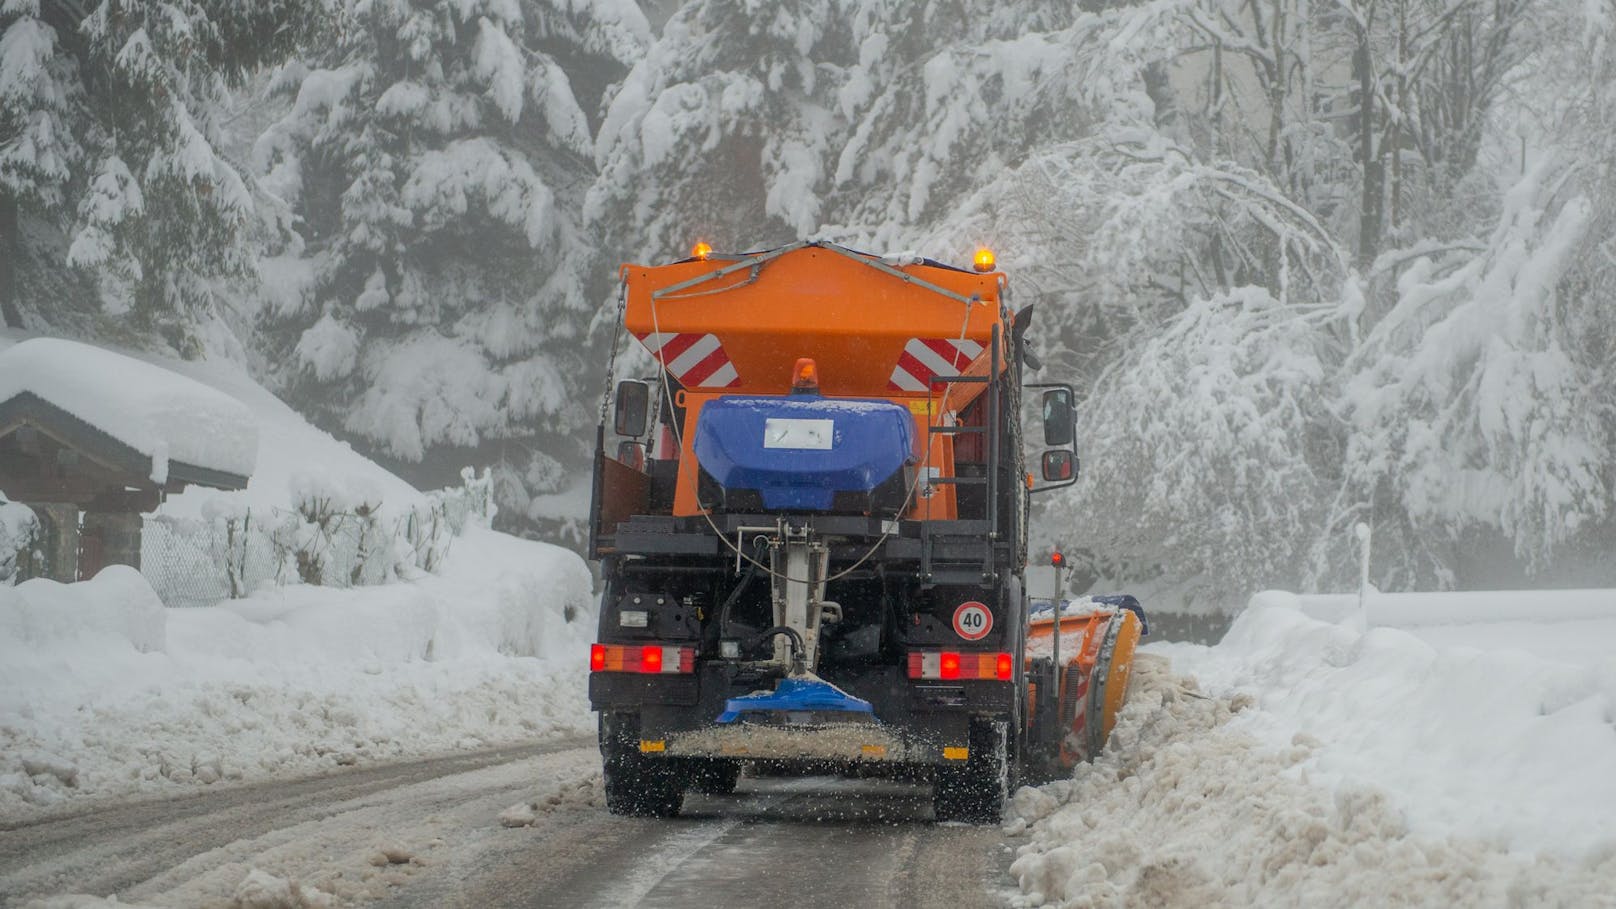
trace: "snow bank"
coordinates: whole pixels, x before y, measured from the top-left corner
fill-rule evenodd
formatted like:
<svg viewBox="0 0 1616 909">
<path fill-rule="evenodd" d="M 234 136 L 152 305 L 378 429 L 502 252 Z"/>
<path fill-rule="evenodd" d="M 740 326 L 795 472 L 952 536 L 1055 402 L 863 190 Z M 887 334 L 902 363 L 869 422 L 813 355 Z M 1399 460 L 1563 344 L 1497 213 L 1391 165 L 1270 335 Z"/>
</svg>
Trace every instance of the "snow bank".
<svg viewBox="0 0 1616 909">
<path fill-rule="evenodd" d="M 1272 748 L 1250 734 L 1248 718 L 1262 713 L 1246 695 L 1209 697 L 1167 670 L 1159 656 L 1143 655 L 1136 661 L 1133 692 L 1106 752 L 1093 764 L 1080 766 L 1071 780 L 1017 792 L 1006 832 L 1028 836 L 1010 870 L 1023 890 L 1014 905 L 1198 907 L 1212 905 L 1303 906 L 1415 905 L 1436 906 L 1610 906 L 1616 889 L 1616 851 L 1608 849 L 1584 859 L 1514 856 L 1489 839 L 1427 835 L 1411 829 L 1385 792 L 1364 785 L 1321 786 L 1312 767 L 1332 747 L 1302 733 Z"/>
<path fill-rule="evenodd" d="M 115 564 L 101 571 L 93 580 L 68 586 L 49 579 L 32 579 L 12 588 L 0 587 L 0 651 L 10 659 L 20 659 L 57 649 L 80 650 L 131 649 L 138 653 L 161 652 L 165 646 L 166 613 L 160 600 L 135 568 Z"/>
<path fill-rule="evenodd" d="M 68 412 L 152 459 L 151 478 L 156 483 L 166 483 L 170 460 L 240 475 L 253 473 L 258 443 L 256 419 L 244 404 L 214 388 L 161 367 L 94 346 L 55 338 L 32 338 L 0 351 L 0 402 L 28 392 Z"/>
<path fill-rule="evenodd" d="M 540 734 L 588 727 L 583 653 L 592 635 L 591 576 L 581 559 L 571 552 L 474 527 L 456 542 L 441 572 L 406 583 L 344 590 L 296 585 L 206 609 L 162 611 L 140 574 L 112 567 L 89 582 L 71 585 L 32 581 L 0 594 L 0 819 L 31 812 L 73 798 L 162 789 L 531 739 Z"/>
<path fill-rule="evenodd" d="M 329 909 L 339 904 L 334 896 L 318 888 L 271 874 L 258 868 L 251 868 L 221 909 Z M 23 909 L 168 909 L 168 906 L 142 902 L 133 903 L 120 900 L 118 896 L 100 897 L 81 894 L 72 894 L 35 899 L 21 905 Z"/>
<path fill-rule="evenodd" d="M 1218 646 L 1152 645 L 1149 650 L 1170 655 L 1177 669 L 1193 673 L 1207 689 L 1221 694 L 1250 693 L 1259 707 L 1232 725 L 1273 748 L 1285 748 L 1299 734 L 1319 744 L 1302 765 L 1311 781 L 1339 792 L 1372 788 L 1385 793 L 1418 835 L 1436 837 L 1463 834 L 1518 853 L 1547 853 L 1569 859 L 1616 852 L 1616 677 L 1616 616 L 1554 623 L 1537 619 L 1563 592 L 1499 595 L 1493 617 L 1514 620 L 1504 624 L 1459 624 L 1362 630 L 1355 615 L 1335 625 L 1289 606 L 1315 607 L 1318 603 L 1274 594 L 1258 595 Z M 1461 615 L 1467 621 L 1484 613 L 1490 597 L 1408 600 L 1416 606 L 1370 616 L 1418 624 Z M 1567 596 L 1565 615 L 1597 615 L 1575 607 L 1609 600 Z"/>
</svg>

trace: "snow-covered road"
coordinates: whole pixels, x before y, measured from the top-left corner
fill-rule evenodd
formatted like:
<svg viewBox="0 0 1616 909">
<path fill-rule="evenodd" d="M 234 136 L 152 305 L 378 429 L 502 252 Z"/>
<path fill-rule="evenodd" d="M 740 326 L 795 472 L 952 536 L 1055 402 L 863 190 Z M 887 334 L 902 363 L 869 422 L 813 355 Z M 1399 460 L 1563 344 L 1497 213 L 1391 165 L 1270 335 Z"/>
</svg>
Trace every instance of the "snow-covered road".
<svg viewBox="0 0 1616 909">
<path fill-rule="evenodd" d="M 574 817 L 570 826 L 542 825 L 502 848 L 503 860 L 487 863 L 487 873 L 458 892 L 432 886 L 406 895 L 408 905 L 623 907 L 654 906 L 669 909 L 710 909 L 714 906 L 882 907 L 1003 907 L 1013 886 L 1006 873 L 1012 855 L 998 828 L 932 824 L 929 787 L 881 780 L 743 778 L 733 796 L 687 796 L 681 817 L 673 821 L 615 818 L 598 811 Z"/>
<path fill-rule="evenodd" d="M 1004 906 L 1013 886 L 1006 872 L 1012 856 L 998 829 L 931 824 L 928 788 L 886 781 L 825 779 L 744 779 L 730 797 L 689 797 L 679 820 L 643 820 L 610 816 L 600 804 L 598 753 L 590 740 L 568 739 L 543 746 L 511 748 L 206 792 L 192 796 L 100 806 L 0 830 L 0 904 L 49 907 L 129 904 L 165 907 L 251 906 L 271 909 L 364 904 L 410 907 L 570 906 L 578 907 L 758 905 L 904 907 Z"/>
<path fill-rule="evenodd" d="M 511 804 L 531 797 L 537 787 L 587 779 L 598 771 L 599 757 L 592 740 L 571 738 L 550 743 L 337 772 L 314 777 L 201 792 L 194 795 L 96 806 L 0 829 L 0 904 L 13 905 L 34 897 L 63 893 L 117 895 L 122 901 L 163 906 L 229 905 L 255 869 L 328 895 L 343 903 L 389 897 L 422 873 L 453 867 L 478 843 L 477 832 L 499 833 L 498 814 Z M 318 894 L 311 900 L 285 902 L 288 907 L 321 904 Z"/>
</svg>

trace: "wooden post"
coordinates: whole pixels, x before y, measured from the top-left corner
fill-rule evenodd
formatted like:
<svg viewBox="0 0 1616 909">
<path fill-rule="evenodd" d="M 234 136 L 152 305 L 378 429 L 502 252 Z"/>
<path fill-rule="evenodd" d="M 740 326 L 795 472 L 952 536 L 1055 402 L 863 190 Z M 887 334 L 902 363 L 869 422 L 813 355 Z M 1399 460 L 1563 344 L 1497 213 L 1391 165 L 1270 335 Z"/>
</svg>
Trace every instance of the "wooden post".
<svg viewBox="0 0 1616 909">
<path fill-rule="evenodd" d="M 71 583 L 78 580 L 79 545 L 79 506 L 69 503 L 42 503 L 26 502 L 41 517 L 41 547 L 45 555 L 44 576 L 62 583 Z"/>
</svg>

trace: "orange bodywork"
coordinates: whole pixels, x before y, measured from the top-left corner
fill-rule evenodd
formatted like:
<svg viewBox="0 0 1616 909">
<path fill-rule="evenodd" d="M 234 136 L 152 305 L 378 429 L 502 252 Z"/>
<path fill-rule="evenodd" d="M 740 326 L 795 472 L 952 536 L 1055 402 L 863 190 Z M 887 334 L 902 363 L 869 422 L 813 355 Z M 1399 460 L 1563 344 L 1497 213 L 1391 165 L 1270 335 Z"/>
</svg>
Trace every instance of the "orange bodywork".
<svg viewBox="0 0 1616 909">
<path fill-rule="evenodd" d="M 1126 698 L 1134 652 L 1141 636 L 1142 626 L 1137 616 L 1131 611 L 1098 610 L 1090 614 L 1064 615 L 1058 620 L 1062 659 L 1061 716 L 1068 719 L 1071 733 L 1060 747 L 1063 765 L 1071 766 L 1087 755 L 1088 743 L 1106 741 L 1115 725 L 1117 716 Z M 1045 651 L 1056 632 L 1056 619 L 1050 617 L 1031 620 L 1028 630 L 1028 650 Z M 1116 622 L 1121 622 L 1104 679 L 1095 677 L 1107 631 Z M 1087 701 L 1092 696 L 1098 698 L 1100 730 L 1088 730 Z"/>
<path fill-rule="evenodd" d="M 838 248 L 806 246 L 705 281 L 696 280 L 735 265 L 737 259 L 692 260 L 660 266 L 623 265 L 620 273 L 626 286 L 625 327 L 663 363 L 676 380 L 693 377 L 677 395 L 686 412 L 673 514 L 700 515 L 695 492 L 697 468 L 691 444 L 703 404 L 724 395 L 787 395 L 799 358 L 815 360 L 821 394 L 829 398 L 887 399 L 907 406 L 916 419 L 916 460 L 938 477 L 953 477 L 953 439 L 926 430 L 949 420 L 985 387 L 979 384 L 931 385 L 910 380 L 908 388 L 895 385 L 895 372 L 915 339 L 945 339 L 977 354 L 972 360 L 961 355 L 953 367 L 963 374 L 987 375 L 994 325 L 1007 335 L 1007 311 L 1001 301 L 1006 281 L 1000 272 L 980 274 L 921 264 L 896 266 L 896 275 L 866 263 L 880 261 Z M 916 496 L 908 516 L 917 519 L 953 519 L 956 511 L 953 487 L 940 485 L 928 496 Z M 678 366 L 688 366 L 696 355 L 658 354 L 658 345 L 669 338 L 699 345 L 706 367 L 681 375 Z M 714 363 L 725 363 L 723 372 L 713 376 Z"/>
</svg>

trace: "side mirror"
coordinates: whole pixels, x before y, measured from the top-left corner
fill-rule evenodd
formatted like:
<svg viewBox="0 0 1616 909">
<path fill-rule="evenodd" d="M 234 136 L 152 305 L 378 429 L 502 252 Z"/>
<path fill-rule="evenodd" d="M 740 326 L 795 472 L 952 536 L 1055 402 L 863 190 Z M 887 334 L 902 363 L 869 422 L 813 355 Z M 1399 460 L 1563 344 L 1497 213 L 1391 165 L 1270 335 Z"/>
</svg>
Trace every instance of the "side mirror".
<svg viewBox="0 0 1616 909">
<path fill-rule="evenodd" d="M 1072 391 L 1067 388 L 1054 388 L 1045 392 L 1042 398 L 1044 443 L 1048 446 L 1069 446 L 1073 444 L 1075 435 L 1075 409 Z M 1046 453 L 1046 476 L 1048 462 Z"/>
<path fill-rule="evenodd" d="M 630 439 L 624 439 L 619 443 L 616 460 L 623 464 L 636 470 L 642 471 L 645 469 L 646 451 L 644 444 L 636 440 Z"/>
<path fill-rule="evenodd" d="M 1074 480 L 1080 469 L 1080 460 L 1068 449 L 1056 449 L 1042 453 L 1042 472 L 1044 480 L 1050 482 L 1061 482 Z"/>
<path fill-rule="evenodd" d="M 616 394 L 614 431 L 617 435 L 634 438 L 645 435 L 649 405 L 649 386 L 642 382 L 626 379 L 618 384 Z"/>
</svg>

